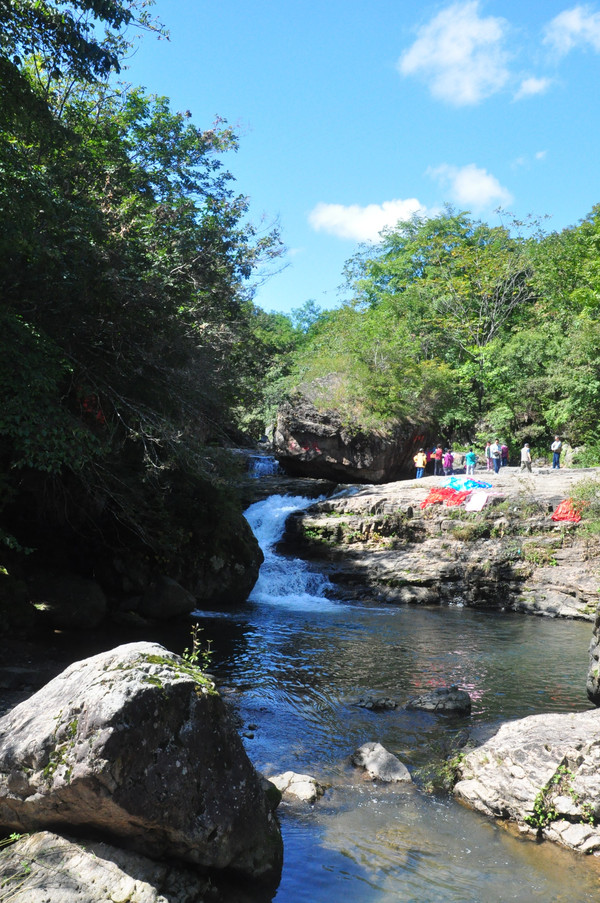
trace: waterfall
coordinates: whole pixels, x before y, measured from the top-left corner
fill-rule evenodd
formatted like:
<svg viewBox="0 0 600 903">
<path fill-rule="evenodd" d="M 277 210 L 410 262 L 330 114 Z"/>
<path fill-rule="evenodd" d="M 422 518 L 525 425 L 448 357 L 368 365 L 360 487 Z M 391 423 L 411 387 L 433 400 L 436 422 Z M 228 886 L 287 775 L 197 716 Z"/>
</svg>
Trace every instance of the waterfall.
<svg viewBox="0 0 600 903">
<path fill-rule="evenodd" d="M 262 477 L 280 474 L 281 470 L 278 462 L 273 456 L 259 455 L 254 455 L 249 460 L 249 471 L 252 476 L 258 479 Z"/>
<path fill-rule="evenodd" d="M 261 567 L 258 580 L 249 598 L 252 602 L 283 606 L 289 609 L 322 611 L 338 608 L 338 604 L 327 599 L 324 593 L 331 588 L 331 584 L 322 574 L 312 571 L 303 560 L 280 556 L 273 548 L 283 535 L 286 519 L 293 512 L 305 509 L 315 503 L 315 499 L 298 496 L 271 495 L 266 499 L 253 504 L 245 512 L 245 516 L 258 541 L 265 558 Z"/>
</svg>

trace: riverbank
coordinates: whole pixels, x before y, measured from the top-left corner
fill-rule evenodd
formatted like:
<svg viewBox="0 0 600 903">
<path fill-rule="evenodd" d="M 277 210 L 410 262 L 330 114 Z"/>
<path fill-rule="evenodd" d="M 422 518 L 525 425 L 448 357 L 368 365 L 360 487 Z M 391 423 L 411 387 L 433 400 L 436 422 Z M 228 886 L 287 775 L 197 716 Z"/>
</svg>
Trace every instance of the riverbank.
<svg viewBox="0 0 600 903">
<path fill-rule="evenodd" d="M 441 503 L 421 507 L 432 489 L 442 487 L 448 478 L 427 476 L 422 479 L 369 486 L 318 503 L 290 519 L 283 548 L 319 562 L 335 586 L 334 595 L 346 600 L 366 596 L 381 602 L 431 604 L 451 602 L 474 606 L 508 609 L 555 617 L 594 619 L 598 600 L 598 538 L 586 530 L 585 510 L 580 524 L 552 521 L 552 513 L 582 482 L 597 483 L 600 479 L 600 468 L 566 469 L 534 468 L 532 473 L 522 473 L 519 468 L 505 467 L 497 474 L 479 471 L 474 478 L 491 483 L 487 502 L 481 511 L 468 511 L 462 506 L 450 507 Z"/>
</svg>

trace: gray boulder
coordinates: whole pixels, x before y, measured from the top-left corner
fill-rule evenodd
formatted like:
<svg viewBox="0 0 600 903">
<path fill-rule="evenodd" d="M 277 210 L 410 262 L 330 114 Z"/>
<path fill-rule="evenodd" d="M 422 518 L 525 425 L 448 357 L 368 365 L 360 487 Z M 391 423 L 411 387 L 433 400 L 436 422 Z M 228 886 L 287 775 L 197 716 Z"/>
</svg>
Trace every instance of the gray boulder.
<svg viewBox="0 0 600 903">
<path fill-rule="evenodd" d="M 370 777 L 385 782 L 411 782 L 412 780 L 409 772 L 405 765 L 395 756 L 386 750 L 379 742 L 369 742 L 361 746 L 351 757 L 352 764 L 365 770 Z"/>
<path fill-rule="evenodd" d="M 471 699 L 467 691 L 461 690 L 456 685 L 448 688 L 438 688 L 407 700 L 406 709 L 421 710 L 438 713 L 459 714 L 471 714 Z"/>
<path fill-rule="evenodd" d="M 133 643 L 76 663 L 0 720 L 0 827 L 7 832 L 27 832 L 42 829 L 87 831 L 153 858 L 171 858 L 206 869 L 225 869 L 254 878 L 277 879 L 281 868 L 282 844 L 279 829 L 257 775 L 215 689 L 199 670 L 155 643 Z"/>
<path fill-rule="evenodd" d="M 535 715 L 503 725 L 495 736 L 466 756 L 459 767 L 461 778 L 453 790 L 459 799 L 487 815 L 516 822 L 522 832 L 528 832 L 583 852 L 600 851 L 600 709 L 573 714 Z"/>
<path fill-rule="evenodd" d="M 125 851 L 101 842 L 86 841 L 84 845 L 49 832 L 41 832 L 24 837 L 0 851 L 0 882 L 4 888 L 10 888 L 10 896 L 1 898 L 16 903 L 132 903 L 198 903 L 212 896 L 210 879 L 201 876 L 192 869 L 159 863 L 135 853 Z"/>
</svg>

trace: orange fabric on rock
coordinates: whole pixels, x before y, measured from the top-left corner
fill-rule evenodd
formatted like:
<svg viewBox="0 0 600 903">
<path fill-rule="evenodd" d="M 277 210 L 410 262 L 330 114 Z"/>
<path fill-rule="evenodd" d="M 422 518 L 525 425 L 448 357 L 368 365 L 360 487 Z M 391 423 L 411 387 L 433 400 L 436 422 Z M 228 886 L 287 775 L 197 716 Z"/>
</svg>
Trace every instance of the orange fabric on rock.
<svg viewBox="0 0 600 903">
<path fill-rule="evenodd" d="M 586 502 L 580 502 L 575 505 L 572 498 L 568 498 L 560 503 L 552 514 L 551 519 L 554 521 L 566 521 L 576 523 L 580 522 L 581 518 L 581 509 L 585 506 Z"/>
</svg>

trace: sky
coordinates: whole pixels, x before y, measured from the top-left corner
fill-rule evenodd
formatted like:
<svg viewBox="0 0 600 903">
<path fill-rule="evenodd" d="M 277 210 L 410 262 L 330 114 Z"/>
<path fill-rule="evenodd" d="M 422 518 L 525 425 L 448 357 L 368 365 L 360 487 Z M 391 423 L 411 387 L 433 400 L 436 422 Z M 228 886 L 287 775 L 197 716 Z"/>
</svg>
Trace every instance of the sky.
<svg viewBox="0 0 600 903">
<path fill-rule="evenodd" d="M 157 0 L 152 10 L 171 33 L 168 42 L 146 33 L 128 64 L 125 79 L 151 93 L 170 97 L 173 110 L 191 111 L 195 125 L 208 129 L 220 116 L 240 134 L 240 149 L 222 160 L 236 178 L 235 189 L 249 198 L 251 218 L 260 230 L 278 222 L 287 251 L 276 272 L 257 287 L 255 302 L 265 310 L 289 313 L 311 299 L 323 309 L 336 308 L 343 299 L 343 266 L 363 242 L 378 242 L 380 230 L 414 214 L 436 215 L 446 202 L 487 222 L 497 224 L 499 207 L 519 218 L 549 216 L 544 228 L 558 231 L 583 219 L 600 199 L 600 3 L 572 4 L 565 0 L 465 0 L 451 3 L 407 0 Z"/>
</svg>

